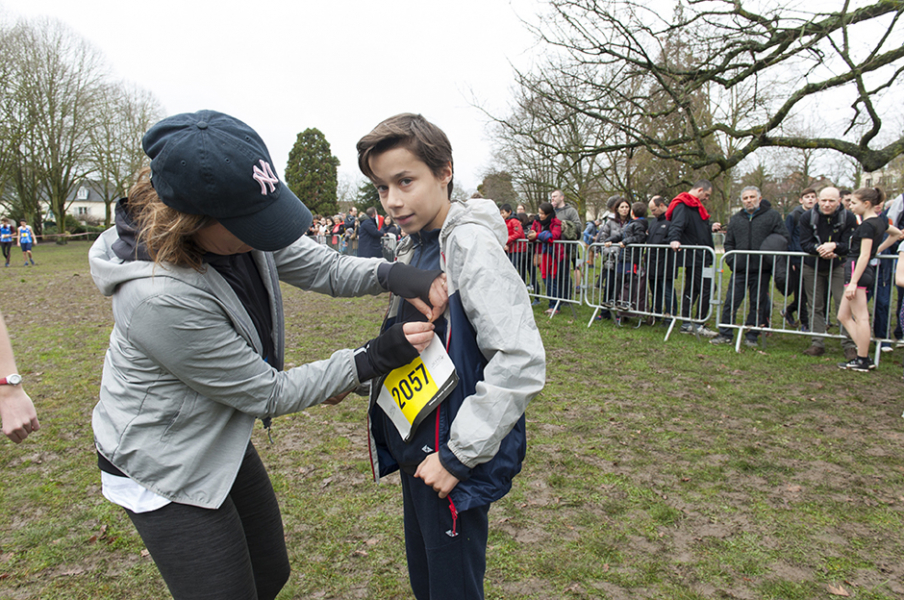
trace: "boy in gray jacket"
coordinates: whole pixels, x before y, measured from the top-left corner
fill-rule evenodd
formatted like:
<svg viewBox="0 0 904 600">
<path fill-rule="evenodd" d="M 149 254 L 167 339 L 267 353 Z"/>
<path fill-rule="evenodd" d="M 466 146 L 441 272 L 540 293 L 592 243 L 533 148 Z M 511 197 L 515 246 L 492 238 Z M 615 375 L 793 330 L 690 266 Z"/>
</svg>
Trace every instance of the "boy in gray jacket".
<svg viewBox="0 0 904 600">
<path fill-rule="evenodd" d="M 449 299 L 448 310 L 435 321 L 437 340 L 455 368 L 457 383 L 446 398 L 433 394 L 421 420 L 413 422 L 411 431 L 404 436 L 393 420 L 394 406 L 380 402 L 380 395 L 394 380 L 407 379 L 414 390 L 421 387 L 424 366 L 413 363 L 374 383 L 370 411 L 371 453 L 376 478 L 401 470 L 408 570 L 414 594 L 420 600 L 458 600 L 483 598 L 489 506 L 508 492 L 524 458 L 526 448 L 524 408 L 545 384 L 545 354 L 525 287 L 504 251 L 508 230 L 492 200 L 472 199 L 465 203 L 450 202 L 453 175 L 451 145 L 442 131 L 419 115 L 404 114 L 386 120 L 358 142 L 359 167 L 376 185 L 384 210 L 409 234 L 399 249 L 399 260 L 426 269 L 438 269 L 445 273 Z M 393 297 L 384 328 L 424 319 L 403 299 Z M 409 394 L 396 396 L 400 405 L 410 402 Z"/>
</svg>

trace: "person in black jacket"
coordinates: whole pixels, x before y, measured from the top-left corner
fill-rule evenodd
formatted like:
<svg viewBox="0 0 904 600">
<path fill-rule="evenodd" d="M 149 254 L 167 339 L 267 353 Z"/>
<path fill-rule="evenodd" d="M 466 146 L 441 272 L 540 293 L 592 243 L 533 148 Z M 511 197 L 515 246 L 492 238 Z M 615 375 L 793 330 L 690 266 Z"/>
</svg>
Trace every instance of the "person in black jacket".
<svg viewBox="0 0 904 600">
<path fill-rule="evenodd" d="M 786 288 L 781 290 L 785 296 L 794 294 L 794 300 L 786 306 L 781 314 L 791 328 L 801 326 L 801 331 L 808 331 L 810 324 L 810 319 L 808 311 L 807 292 L 806 288 L 801 285 L 802 280 L 801 257 L 794 257 L 789 260 L 789 267 Z M 808 187 L 802 191 L 799 200 L 800 205 L 790 212 L 784 221 L 789 234 L 789 241 L 788 250 L 794 252 L 802 252 L 800 237 L 799 221 L 802 214 L 815 206 L 817 201 L 817 194 L 814 189 Z M 800 318 L 799 323 L 793 316 L 797 312 Z"/>
<path fill-rule="evenodd" d="M 630 245 L 646 243 L 647 239 L 648 222 L 646 218 L 647 205 L 641 202 L 636 202 L 631 205 L 631 220 L 618 232 L 607 238 L 604 243 L 606 248 L 617 243 L 621 248 L 618 254 L 616 269 L 619 285 L 618 303 L 620 307 L 633 309 L 642 312 L 646 312 L 646 284 L 641 263 L 643 250 L 639 248 L 629 248 Z M 621 311 L 616 318 L 616 324 L 621 325 L 621 319 L 628 314 Z"/>
<path fill-rule="evenodd" d="M 381 235 L 378 229 L 376 220 L 377 212 L 373 206 L 366 209 L 366 217 L 360 223 L 358 229 L 358 256 L 364 258 L 382 258 Z"/>
<path fill-rule="evenodd" d="M 768 324 L 771 305 L 769 297 L 772 260 L 762 255 L 744 254 L 728 255 L 726 262 L 732 271 L 720 322 L 726 324 L 733 323 L 737 311 L 745 298 L 745 289 L 749 296 L 749 312 L 744 326 L 751 327 L 746 333 L 745 346 L 757 347 L 759 332 L 756 328 Z M 779 213 L 771 209 L 770 203 L 762 198 L 760 190 L 755 186 L 748 186 L 742 189 L 741 198 L 743 208 L 731 218 L 727 230 L 724 245 L 725 252 L 738 251 L 759 251 L 762 244 L 770 234 L 780 234 L 786 241 L 789 234 Z M 732 343 L 732 328 L 723 326 L 719 328 L 719 335 L 711 340 L 712 344 Z"/>
<path fill-rule="evenodd" d="M 685 322 L 679 330 L 683 333 L 694 333 L 708 337 L 715 337 L 717 333 L 706 328 L 702 323 L 709 315 L 712 280 L 712 253 L 703 249 L 682 250 L 681 246 L 703 246 L 713 249 L 712 227 L 709 221 L 709 215 L 703 203 L 708 200 L 712 193 L 712 183 L 706 180 L 700 180 L 694 183 L 691 191 L 681 193 L 672 200 L 666 212 L 666 219 L 670 221 L 667 237 L 668 244 L 676 254 L 677 265 L 684 268 L 685 283 L 682 296 L 681 317 L 689 321 L 695 321 L 699 323 Z M 693 312 L 693 304 L 699 300 L 697 307 Z"/>
<path fill-rule="evenodd" d="M 802 270 L 805 288 L 808 295 L 813 324 L 812 333 L 823 334 L 826 330 L 826 314 L 831 302 L 836 313 L 844 291 L 844 260 L 848 253 L 850 238 L 857 225 L 856 216 L 842 206 L 838 188 L 826 187 L 819 192 L 817 206 L 803 213 L 799 221 L 800 242 L 803 251 L 813 255 L 804 259 Z M 825 337 L 814 336 L 804 353 L 810 356 L 822 356 L 825 351 Z M 856 358 L 856 346 L 842 326 L 841 333 L 846 336 L 840 341 L 847 361 Z"/>
<path fill-rule="evenodd" d="M 679 309 L 673 285 L 674 275 L 674 252 L 667 249 L 650 249 L 647 254 L 648 274 L 648 285 L 652 298 L 652 312 L 664 315 L 675 315 Z M 649 226 L 647 244 L 654 245 L 667 245 L 669 222 L 665 217 L 668 205 L 665 199 L 657 195 L 652 198 L 649 203 L 649 210 L 654 219 Z"/>
</svg>

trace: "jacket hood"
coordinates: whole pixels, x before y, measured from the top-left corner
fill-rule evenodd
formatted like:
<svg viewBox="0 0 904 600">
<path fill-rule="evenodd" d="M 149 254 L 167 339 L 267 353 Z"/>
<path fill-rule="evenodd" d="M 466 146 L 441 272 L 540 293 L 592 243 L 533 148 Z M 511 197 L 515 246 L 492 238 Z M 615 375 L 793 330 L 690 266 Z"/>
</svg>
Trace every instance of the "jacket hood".
<svg viewBox="0 0 904 600">
<path fill-rule="evenodd" d="M 450 231 L 455 227 L 464 224 L 475 224 L 486 228 L 491 231 L 502 247 L 508 241 L 508 231 L 507 226 L 501 215 L 497 206 L 492 200 L 484 199 L 471 199 L 466 202 L 453 202 L 448 213 L 440 234 L 440 243 L 443 244 Z"/>
<path fill-rule="evenodd" d="M 166 264 L 158 264 L 152 261 L 144 245 L 138 242 L 137 227 L 129 214 L 126 199 L 122 199 L 117 202 L 115 214 L 115 225 L 103 233 L 92 246 L 89 252 L 89 267 L 96 286 L 106 296 L 112 296 L 118 286 L 128 281 L 156 276 L 170 276 L 189 281 L 197 281 L 200 275 L 192 269 Z"/>
<path fill-rule="evenodd" d="M 112 250 L 123 261 L 139 260 L 148 261 L 152 260 L 144 244 L 138 241 L 138 229 L 128 209 L 128 198 L 122 198 L 117 201 L 115 212 L 115 226 L 119 239 L 112 244 Z"/>
</svg>

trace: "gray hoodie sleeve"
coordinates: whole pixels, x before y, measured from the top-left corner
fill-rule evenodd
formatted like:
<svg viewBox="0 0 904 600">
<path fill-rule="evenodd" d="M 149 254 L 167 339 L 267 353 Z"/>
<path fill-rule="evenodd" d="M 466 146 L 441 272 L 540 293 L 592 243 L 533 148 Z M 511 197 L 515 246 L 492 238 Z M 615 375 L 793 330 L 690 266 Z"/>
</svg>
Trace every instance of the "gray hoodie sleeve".
<svg viewBox="0 0 904 600">
<path fill-rule="evenodd" d="M 378 281 L 377 272 L 381 264 L 387 264 L 385 260 L 359 258 L 341 254 L 304 236 L 288 247 L 273 253 L 280 280 L 300 288 L 339 297 L 350 297 L 366 295 L 377 295 L 387 290 Z"/>
<path fill-rule="evenodd" d="M 511 430 L 524 412 L 530 400 L 542 390 L 546 378 L 544 346 L 533 316 L 525 286 L 507 258 L 501 245 L 484 226 L 463 225 L 457 228 L 450 238 L 447 255 L 447 280 L 454 283 L 448 293 L 460 293 L 463 306 L 477 336 L 477 343 L 488 363 L 484 370 L 484 380 L 477 385 L 475 393 L 466 398 L 451 426 L 448 448 L 462 464 L 471 468 L 488 461 L 494 457 L 503 439 Z"/>
<path fill-rule="evenodd" d="M 195 294 L 180 294 L 177 288 L 166 293 L 150 296 L 135 306 L 127 329 L 128 341 L 151 361 L 161 367 L 154 382 L 150 384 L 154 397 L 185 397 L 184 385 L 201 396 L 196 401 L 212 400 L 256 417 L 273 417 L 299 411 L 322 402 L 332 396 L 354 388 L 358 383 L 351 350 L 339 350 L 330 359 L 313 362 L 281 372 L 268 365 L 238 332 L 223 308 L 214 297 Z M 176 288 L 182 284 L 174 282 Z"/>
</svg>

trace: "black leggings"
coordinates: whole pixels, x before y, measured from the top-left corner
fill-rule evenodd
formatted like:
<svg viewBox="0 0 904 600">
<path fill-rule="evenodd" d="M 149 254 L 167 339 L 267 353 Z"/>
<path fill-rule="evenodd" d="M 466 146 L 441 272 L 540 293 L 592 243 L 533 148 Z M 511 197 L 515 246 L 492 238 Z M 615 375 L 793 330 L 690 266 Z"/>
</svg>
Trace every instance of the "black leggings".
<svg viewBox="0 0 904 600">
<path fill-rule="evenodd" d="M 175 600 L 215 599 L 220 600 L 273 600 L 287 581 L 290 571 L 279 507 L 267 473 L 253 445 L 249 443 L 244 459 L 229 495 L 219 509 L 206 509 L 183 504 L 171 503 L 157 510 L 138 514 L 126 510 L 155 562 Z"/>
<path fill-rule="evenodd" d="M 7 263 L 9 263 L 12 244 L 12 242 L 0 242 L 0 247 L 2 247 L 2 253 Z"/>
</svg>

